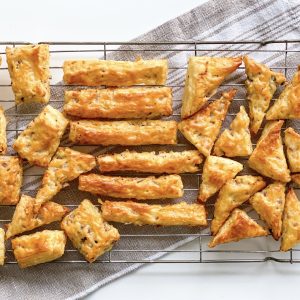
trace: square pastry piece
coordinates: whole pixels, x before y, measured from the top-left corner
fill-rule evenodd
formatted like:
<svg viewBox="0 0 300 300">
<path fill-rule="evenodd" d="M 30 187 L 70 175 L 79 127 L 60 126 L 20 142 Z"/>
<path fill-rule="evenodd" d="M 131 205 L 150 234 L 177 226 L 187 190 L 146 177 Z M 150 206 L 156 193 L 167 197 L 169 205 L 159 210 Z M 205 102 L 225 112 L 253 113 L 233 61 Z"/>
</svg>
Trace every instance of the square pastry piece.
<svg viewBox="0 0 300 300">
<path fill-rule="evenodd" d="M 48 104 L 39 115 L 34 120 L 30 122 L 26 129 L 21 133 L 14 143 L 13 148 L 22 158 L 27 159 L 29 163 L 43 167 L 48 166 L 49 162 L 59 146 L 60 140 L 68 124 L 68 120 L 63 115 L 63 114 Z"/>
<path fill-rule="evenodd" d="M 12 84 L 12 88 L 14 92 L 16 104 L 32 102 L 48 103 L 50 96 L 50 85 L 49 80 L 50 76 L 49 59 L 49 46 L 41 44 L 42 45 L 29 45 L 13 48 L 6 47 L 6 55 L 8 67 Z"/>
<path fill-rule="evenodd" d="M 79 206 L 63 219 L 61 226 L 73 244 L 85 258 L 89 262 L 95 261 L 98 257 L 111 249 L 113 245 L 120 237 L 118 230 L 104 221 L 102 216 L 96 207 L 88 200 L 83 200 Z"/>
<path fill-rule="evenodd" d="M 16 259 L 20 267 L 20 268 L 24 268 L 47 262 L 52 261 L 61 257 L 64 253 L 65 246 L 66 242 L 66 237 L 63 231 L 57 230 L 46 230 L 29 235 L 25 235 L 16 238 L 12 240 L 12 248 Z"/>
<path fill-rule="evenodd" d="M 14 205 L 18 203 L 19 199 L 20 191 L 22 183 L 22 164 L 21 159 L 15 156 L 0 156 L 0 205 Z"/>
</svg>

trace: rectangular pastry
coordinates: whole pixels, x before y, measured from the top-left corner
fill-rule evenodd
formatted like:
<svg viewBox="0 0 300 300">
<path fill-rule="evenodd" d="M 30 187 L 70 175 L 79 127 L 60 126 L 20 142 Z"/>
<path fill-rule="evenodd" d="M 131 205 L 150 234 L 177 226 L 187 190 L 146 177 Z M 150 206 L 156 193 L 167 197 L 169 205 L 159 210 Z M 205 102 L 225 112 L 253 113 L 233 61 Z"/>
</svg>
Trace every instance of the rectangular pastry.
<svg viewBox="0 0 300 300">
<path fill-rule="evenodd" d="M 19 135 L 13 145 L 14 150 L 23 158 L 28 160 L 29 163 L 43 167 L 48 166 L 49 162 L 59 146 L 60 140 L 68 124 L 68 120 L 63 115 L 63 114 L 49 105 L 47 105 L 39 115 L 34 120 L 30 122 L 26 129 Z"/>
<path fill-rule="evenodd" d="M 63 231 L 57 230 L 46 230 L 38 232 L 28 235 L 24 235 L 16 238 L 12 240 L 12 248 L 16 259 L 20 268 L 24 268 L 47 262 L 52 261 L 61 257 L 64 253 L 65 246 L 66 242 L 66 237 Z"/>
<path fill-rule="evenodd" d="M 138 145 L 161 144 L 177 144 L 177 125 L 176 121 L 146 120 L 115 121 L 104 121 L 84 120 L 70 121 L 70 133 L 69 138 L 71 142 L 84 145 L 84 144 L 97 145 Z"/>
<path fill-rule="evenodd" d="M 109 154 L 103 154 L 97 157 L 99 168 L 101 172 L 124 171 L 131 171 L 151 173 L 165 173 L 174 174 L 194 172 L 199 171 L 199 164 L 201 164 L 203 160 L 202 155 L 197 150 L 193 150 L 178 152 L 161 152 L 157 153 L 153 152 L 137 152 L 127 150 L 121 153 Z"/>
<path fill-rule="evenodd" d="M 170 175 L 158 177 L 151 176 L 143 178 L 131 177 L 106 176 L 94 174 L 88 174 L 79 176 L 79 190 L 101 195 L 118 198 L 132 198 L 141 200 L 148 199 L 177 198 L 183 196 L 183 184 L 180 175 Z"/>
<path fill-rule="evenodd" d="M 183 202 L 177 204 L 161 206 L 162 205 L 150 205 L 143 203 L 138 203 L 130 201 L 120 202 L 105 201 L 102 205 L 101 209 L 102 209 L 103 218 L 108 221 L 118 222 L 127 224 L 146 225 L 177 226 L 175 225 L 184 226 L 203 226 L 207 225 L 206 214 L 204 205 L 198 204 L 190 204 Z"/>
<path fill-rule="evenodd" d="M 7 124 L 6 120 L 2 106 L 0 106 L 0 155 L 3 154 L 5 154 L 7 150 L 7 145 L 6 128 Z"/>
<path fill-rule="evenodd" d="M 82 118 L 123 118 L 127 119 L 144 118 L 152 118 L 164 116 L 168 116 L 172 114 L 172 93 L 171 88 L 165 87 L 135 87 L 131 88 L 124 88 L 92 89 L 65 91 L 65 96 L 64 111 L 70 115 Z"/>
<path fill-rule="evenodd" d="M 141 84 L 148 85 L 163 85 L 166 83 L 168 68 L 167 60 L 144 60 L 140 59 L 136 61 L 114 61 L 90 59 L 92 60 L 73 60 L 65 61 L 63 67 L 64 74 L 63 78 L 65 83 L 68 84 L 92 86 L 99 86 L 103 85 L 108 86 L 129 86 Z"/>
<path fill-rule="evenodd" d="M 15 156 L 0 156 L 0 205 L 14 205 L 18 203 L 20 194 L 20 190 L 22 185 L 22 176 L 23 172 L 21 159 Z"/>
<path fill-rule="evenodd" d="M 1 227 L 0 230 L 0 265 L 4 265 L 5 255 L 5 233 L 3 229 Z"/>
<path fill-rule="evenodd" d="M 98 257 L 111 249 L 113 245 L 120 237 L 118 230 L 104 221 L 100 212 L 89 200 L 83 200 L 79 206 L 63 219 L 61 226 L 73 244 L 86 259 L 89 263 L 95 261 Z"/>
<path fill-rule="evenodd" d="M 12 88 L 15 95 L 16 104 L 32 102 L 48 103 L 50 96 L 50 84 L 49 80 L 50 76 L 49 59 L 49 46 L 44 44 L 38 45 L 29 45 L 13 48 L 6 47 L 6 55 L 8 67 L 12 84 Z"/>
</svg>

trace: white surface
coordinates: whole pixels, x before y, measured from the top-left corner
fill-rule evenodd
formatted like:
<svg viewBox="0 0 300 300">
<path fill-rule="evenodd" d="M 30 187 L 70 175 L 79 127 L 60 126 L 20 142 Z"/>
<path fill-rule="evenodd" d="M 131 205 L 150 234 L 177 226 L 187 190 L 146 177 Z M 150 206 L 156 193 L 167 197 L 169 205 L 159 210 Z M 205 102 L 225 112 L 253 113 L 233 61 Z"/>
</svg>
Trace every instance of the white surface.
<svg viewBox="0 0 300 300">
<path fill-rule="evenodd" d="M 36 1 L 10 1 L 3 2 L 1 7 L 2 15 L 0 19 L 1 40 L 19 40 L 35 42 L 48 40 L 117 41 L 126 41 L 148 31 L 164 22 L 181 14 L 204 2 L 200 0 L 191 0 L 177 1 L 171 0 L 157 1 L 135 1 L 131 0 L 121 1 L 110 0 L 94 1 L 87 0 L 75 1 Z M 112 300 L 117 299 L 145 300 L 150 299 L 198 299 L 202 298 L 215 299 L 235 299 L 239 297 L 244 300 L 249 299 L 272 299 L 293 298 L 300 276 L 300 266 L 296 265 L 269 263 L 262 264 L 154 264 L 146 266 L 102 288 L 88 297 L 89 300 L 106 299 Z M 184 249 L 197 249 L 197 242 L 188 244 Z M 177 254 L 168 255 L 168 259 L 176 258 Z"/>
</svg>

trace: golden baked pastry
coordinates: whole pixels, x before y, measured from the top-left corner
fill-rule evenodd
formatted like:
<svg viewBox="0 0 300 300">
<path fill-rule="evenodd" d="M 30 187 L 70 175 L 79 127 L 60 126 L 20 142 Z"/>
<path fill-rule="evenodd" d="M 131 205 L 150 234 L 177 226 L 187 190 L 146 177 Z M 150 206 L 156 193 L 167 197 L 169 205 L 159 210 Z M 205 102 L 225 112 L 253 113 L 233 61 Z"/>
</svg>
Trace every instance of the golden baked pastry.
<svg viewBox="0 0 300 300">
<path fill-rule="evenodd" d="M 219 230 L 217 234 L 213 237 L 211 241 L 208 245 L 211 249 L 212 248 L 220 244 L 232 242 L 237 242 L 243 239 L 264 236 L 268 235 L 268 231 L 262 227 L 252 219 L 243 211 L 236 208 L 231 215 L 222 226 Z"/>
<path fill-rule="evenodd" d="M 0 265 L 4 265 L 5 255 L 5 233 L 3 229 L 1 227 L 0 230 Z"/>
<path fill-rule="evenodd" d="M 225 129 L 217 140 L 215 144 L 213 153 L 218 156 L 222 156 L 224 155 L 228 157 L 249 156 L 253 151 L 250 132 L 249 129 L 249 124 L 250 120 L 244 107 L 242 105 L 239 112 L 234 119 L 230 125 L 229 129 Z"/>
<path fill-rule="evenodd" d="M 216 235 L 219 230 L 234 209 L 238 207 L 245 202 L 254 194 L 264 188 L 266 184 L 262 177 L 258 176 L 245 175 L 243 176 L 238 176 L 234 179 L 229 180 L 221 189 L 218 196 L 217 200 L 215 204 L 214 217 L 211 223 L 211 231 L 213 235 Z"/>
<path fill-rule="evenodd" d="M 96 165 L 96 161 L 94 156 L 76 151 L 66 147 L 59 147 L 58 150 L 51 161 L 43 177 L 41 187 L 38 191 L 36 196 L 35 205 L 35 211 L 37 212 L 40 206 L 47 201 L 51 200 L 64 186 L 68 182 L 73 180 L 77 178 L 80 174 L 85 173 L 93 169 Z"/>
<path fill-rule="evenodd" d="M 298 66 L 298 70 L 295 74 L 290 84 L 288 84 L 273 105 L 268 111 L 266 115 L 266 120 L 287 119 L 300 119 L 300 70 Z"/>
<path fill-rule="evenodd" d="M 14 150 L 23 158 L 28 160 L 28 163 L 44 167 L 48 166 L 49 162 L 59 146 L 60 140 L 68 124 L 68 120 L 63 115 L 63 114 L 49 105 L 47 105 L 39 115 L 34 120 L 30 122 L 26 129 L 19 135 L 13 145 Z"/>
<path fill-rule="evenodd" d="M 292 177 L 292 181 L 298 185 L 300 186 L 300 174 L 294 174 L 290 177 Z"/>
<path fill-rule="evenodd" d="M 300 172 L 300 134 L 299 134 L 292 128 L 290 127 L 285 130 L 285 144 L 287 148 L 287 156 L 291 172 Z"/>
<path fill-rule="evenodd" d="M 66 238 L 64 232 L 59 230 L 46 230 L 38 232 L 28 235 L 24 235 L 20 237 L 15 238 L 11 241 L 14 254 L 20 268 L 24 268 L 47 262 L 52 261 L 61 257 L 64 253 L 65 246 L 66 242 Z"/>
<path fill-rule="evenodd" d="M 60 221 L 63 217 L 69 210 L 69 209 L 59 204 L 52 202 L 48 202 L 41 206 L 41 207 L 37 214 L 34 211 L 35 199 L 31 197 L 26 195 L 22 195 L 20 200 L 15 209 L 12 219 L 11 223 L 7 224 L 6 238 L 8 239 L 23 232 L 32 230 L 36 228 L 56 221 Z"/>
<path fill-rule="evenodd" d="M 242 58 L 240 57 L 233 58 L 221 57 L 189 57 L 188 67 L 186 75 L 185 85 L 181 113 L 182 118 L 186 118 L 192 115 L 201 109 L 206 102 L 216 93 L 217 89 L 222 83 L 226 77 L 237 69 L 242 62 Z"/>
<path fill-rule="evenodd" d="M 92 86 L 98 86 L 102 85 L 109 86 L 129 86 L 141 84 L 150 85 L 165 85 L 168 71 L 168 65 L 167 60 L 145 60 L 139 59 L 134 62 L 130 61 L 120 61 L 100 60 L 92 59 L 90 60 L 75 60 L 65 61 L 63 67 L 64 74 L 63 78 L 65 83 L 70 84 Z"/>
<path fill-rule="evenodd" d="M 250 128 L 253 133 L 257 133 L 262 123 L 266 113 L 268 109 L 272 98 L 278 86 L 284 83 L 286 79 L 282 73 L 272 71 L 265 65 L 257 62 L 245 55 L 243 59 L 245 65 L 245 69 L 247 76 L 247 81 L 246 79 L 245 84 L 247 91 L 247 97 L 249 104 L 251 123 Z"/>
<path fill-rule="evenodd" d="M 148 120 L 113 121 L 80 120 L 81 121 L 74 121 L 70 122 L 70 133 L 69 138 L 71 142 L 79 144 L 106 145 L 137 145 L 160 144 L 177 144 L 177 125 L 176 121 Z"/>
<path fill-rule="evenodd" d="M 61 224 L 61 227 L 78 250 L 85 258 L 89 262 L 93 262 L 101 255 L 110 250 L 115 242 L 119 240 L 120 236 L 118 230 L 104 221 L 102 216 L 98 209 L 88 200 L 83 200 L 79 206 L 64 218 Z"/>
<path fill-rule="evenodd" d="M 1 105 L 0 107 L 0 155 L 3 154 L 5 154 L 7 151 L 7 145 L 6 128 L 7 124 L 6 119 L 4 113 L 3 107 Z"/>
<path fill-rule="evenodd" d="M 168 87 L 134 87 L 132 88 L 118 88 L 96 89 L 75 90 L 71 91 L 65 91 L 65 96 L 64 111 L 69 115 L 84 118 L 124 118 L 128 119 L 143 118 L 153 118 L 165 116 L 170 116 L 172 113 L 172 90 Z"/>
<path fill-rule="evenodd" d="M 143 225 L 177 226 L 206 226 L 207 224 L 205 208 L 203 205 L 197 204 L 188 204 L 184 202 L 175 204 L 162 206 L 160 205 L 150 205 L 143 203 L 138 203 L 130 201 L 120 202 L 104 201 L 101 207 L 103 218 L 108 221 L 117 222 L 128 224 Z"/>
<path fill-rule="evenodd" d="M 23 172 L 21 159 L 15 156 L 0 156 L 0 205 L 14 205 L 18 203 L 20 194 L 20 190 L 22 185 L 22 178 Z"/>
<path fill-rule="evenodd" d="M 282 233 L 281 246 L 280 251 L 287 251 L 294 247 L 298 243 L 300 242 L 300 203 L 293 189 L 290 189 L 286 196 L 285 208 L 284 209 L 283 218 Z"/>
<path fill-rule="evenodd" d="M 256 147 L 253 152 L 248 161 L 248 165 L 259 173 L 267 177 L 269 177 L 275 180 L 285 182 L 289 182 L 291 179 L 289 170 L 287 164 L 283 149 L 281 134 L 280 130 L 284 122 L 283 120 L 279 121 L 268 122 L 265 127 L 260 138 L 257 143 Z"/>
<path fill-rule="evenodd" d="M 190 173 L 199 171 L 199 165 L 202 163 L 203 159 L 202 155 L 196 150 L 190 150 L 179 152 L 161 152 L 157 153 L 153 152 L 138 152 L 126 150 L 124 152 L 112 154 L 103 154 L 97 157 L 99 168 L 101 172 L 124 171 L 131 171 L 151 173 L 167 173 L 171 174 Z"/>
<path fill-rule="evenodd" d="M 243 165 L 240 163 L 227 158 L 225 158 L 214 156 L 208 156 L 204 164 L 202 176 L 202 181 L 200 185 L 199 193 L 198 198 L 199 201 L 204 202 L 210 197 L 214 195 L 228 180 L 232 179 L 243 169 Z"/>
<path fill-rule="evenodd" d="M 266 187 L 265 189 L 255 194 L 251 197 L 249 201 L 250 203 L 259 215 L 261 219 L 265 221 L 270 229 L 275 240 L 279 239 L 281 235 L 282 225 L 282 218 L 285 202 L 285 184 L 280 182 L 274 182 Z"/>
<path fill-rule="evenodd" d="M 8 68 L 12 84 L 12 88 L 15 95 L 16 104 L 23 103 L 37 102 L 42 103 L 48 103 L 50 96 L 50 73 L 49 60 L 50 56 L 49 51 L 49 46 L 44 44 L 38 45 L 28 45 L 20 47 L 6 48 L 6 56 Z"/>
<path fill-rule="evenodd" d="M 146 199 L 178 198 L 183 196 L 183 184 L 180 175 L 169 175 L 157 177 L 151 176 L 143 178 L 139 177 L 129 177 L 107 176 L 92 174 L 88 174 L 79 176 L 79 190 L 101 195 L 119 198 L 132 198 L 141 200 Z"/>
<path fill-rule="evenodd" d="M 221 129 L 222 123 L 225 118 L 230 104 L 237 90 L 232 90 L 223 93 L 221 98 L 212 102 L 207 106 L 201 110 L 191 117 L 182 121 L 178 123 L 178 128 L 189 142 L 191 142 L 204 156 L 209 156 L 212 149 L 215 141 Z"/>
</svg>

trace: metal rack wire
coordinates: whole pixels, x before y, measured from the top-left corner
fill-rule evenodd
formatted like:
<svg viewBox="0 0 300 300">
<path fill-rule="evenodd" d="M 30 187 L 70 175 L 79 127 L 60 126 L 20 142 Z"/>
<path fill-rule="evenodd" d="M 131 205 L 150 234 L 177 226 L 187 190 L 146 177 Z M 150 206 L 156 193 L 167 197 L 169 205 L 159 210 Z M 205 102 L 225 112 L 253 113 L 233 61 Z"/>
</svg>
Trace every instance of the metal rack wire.
<svg viewBox="0 0 300 300">
<path fill-rule="evenodd" d="M 61 56 L 56 63 L 51 59 L 51 75 L 58 74 L 51 81 L 52 95 L 54 90 L 59 90 L 59 96 L 52 98 L 49 103 L 61 109 L 63 102 L 61 94 L 66 89 L 75 87 L 61 83 L 62 61 L 73 57 L 82 58 L 90 55 L 107 59 L 117 59 L 125 56 L 127 60 L 139 56 L 146 58 L 167 58 L 171 60 L 169 68 L 171 74 L 175 74 L 176 80 L 169 80 L 168 85 L 174 89 L 174 111 L 173 118 L 179 119 L 179 111 L 187 58 L 192 55 L 234 56 L 248 54 L 253 55 L 257 54 L 262 56 L 267 63 L 277 61 L 271 65 L 274 70 L 283 72 L 289 80 L 297 68 L 297 55 L 300 59 L 300 41 L 188 41 L 166 42 L 49 42 L 40 42 L 49 44 L 51 56 Z M 158 228 L 153 229 L 149 228 L 145 232 L 140 228 L 131 226 L 130 230 L 125 226 L 120 226 L 121 241 L 125 241 L 124 245 L 118 245 L 95 262 L 100 263 L 221 263 L 264 262 L 269 261 L 295 263 L 300 263 L 300 249 L 294 249 L 286 253 L 281 253 L 278 249 L 278 243 L 273 242 L 271 237 L 256 239 L 258 242 L 249 241 L 225 245 L 215 250 L 207 249 L 207 243 L 210 238 L 210 234 L 207 229 L 201 228 L 183 231 Z M 39 114 L 40 110 L 35 108 L 30 111 L 24 106 L 15 106 L 8 75 L 6 63 L 0 69 L 1 73 L 7 77 L 7 82 L 0 82 L 0 104 L 9 109 L 6 114 L 9 120 L 7 131 L 9 138 L 9 148 L 10 154 L 15 154 L 11 146 L 12 142 L 33 118 Z M 221 88 L 236 88 L 238 92 L 234 101 L 236 102 L 235 109 L 229 111 L 228 116 L 231 121 L 241 104 L 246 105 L 244 89 L 244 69 L 242 65 L 237 72 L 223 84 Z M 34 193 L 36 189 L 36 182 L 41 179 L 44 172 L 25 164 L 24 169 L 24 179 L 28 181 L 23 187 L 22 193 Z M 68 245 L 64 257 L 52 263 L 86 263 L 75 249 Z M 126 248 L 126 240 L 140 239 L 152 241 L 158 239 L 163 243 L 161 247 L 153 247 L 148 243 L 146 248 L 137 247 L 133 249 Z M 182 178 L 193 178 L 193 184 L 184 187 L 185 192 L 197 194 L 198 189 L 201 178 L 201 172 L 193 174 L 181 174 Z M 79 147 L 83 151 L 97 153 L 105 148 L 85 145 L 70 145 L 66 134 L 62 140 L 61 145 Z M 196 248 L 176 250 L 175 245 L 197 239 Z M 31 44 L 27 42 L 0 42 L 0 54 L 5 55 L 4 47 Z M 177 149 L 193 148 L 181 135 Z M 9 244 L 8 247 L 6 264 L 16 264 Z M 10 221 L 9 217 L 1 218 L 1 210 L 14 210 L 7 206 L 1 206 L 0 211 L 0 223 L 6 223 Z M 206 205 L 209 212 L 208 220 L 212 218 L 211 210 L 213 206 L 213 200 Z M 300 129 L 299 122 L 287 123 L 286 127 L 291 125 L 296 129 Z M 78 203 L 62 203 L 71 208 L 77 207 Z M 177 254 L 175 258 L 161 257 L 165 254 Z M 180 60 L 172 59 L 177 56 L 183 56 Z M 245 204 L 242 208 L 249 209 L 249 205 Z M 195 199 L 189 199 L 191 203 Z M 154 145 L 152 150 L 156 150 Z M 253 217 L 257 219 L 257 214 Z"/>
</svg>

